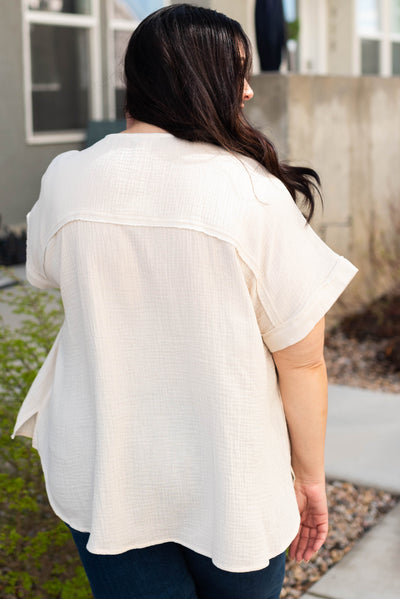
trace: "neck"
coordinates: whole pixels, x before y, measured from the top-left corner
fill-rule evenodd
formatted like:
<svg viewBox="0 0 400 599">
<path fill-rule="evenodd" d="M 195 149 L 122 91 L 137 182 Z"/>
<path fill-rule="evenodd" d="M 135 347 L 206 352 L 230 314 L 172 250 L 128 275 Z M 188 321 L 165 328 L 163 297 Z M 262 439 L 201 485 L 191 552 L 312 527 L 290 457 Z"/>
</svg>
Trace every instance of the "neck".
<svg viewBox="0 0 400 599">
<path fill-rule="evenodd" d="M 126 130 L 122 133 L 168 133 L 165 130 L 154 125 L 147 123 L 138 121 L 129 117 L 126 119 L 127 126 Z"/>
</svg>

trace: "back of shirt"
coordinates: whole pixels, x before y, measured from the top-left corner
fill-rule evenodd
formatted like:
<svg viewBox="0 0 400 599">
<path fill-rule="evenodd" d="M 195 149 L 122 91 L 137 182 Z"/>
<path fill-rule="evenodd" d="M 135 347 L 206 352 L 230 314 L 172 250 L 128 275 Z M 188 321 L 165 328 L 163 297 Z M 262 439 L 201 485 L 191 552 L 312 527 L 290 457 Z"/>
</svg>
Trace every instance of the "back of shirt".
<svg viewBox="0 0 400 599">
<path fill-rule="evenodd" d="M 65 322 L 53 348 L 21 410 L 14 434 L 32 434 L 41 457 L 50 501 L 56 513 L 77 530 L 90 532 L 88 549 L 95 553 L 113 553 L 172 540 L 210 557 L 218 567 L 233 571 L 249 571 L 266 567 L 268 559 L 282 552 L 297 533 L 299 518 L 292 482 L 288 433 L 271 353 L 302 339 L 321 318 L 355 273 L 354 267 L 327 248 L 306 223 L 282 183 L 254 162 L 210 145 L 183 141 L 168 134 L 115 134 L 84 151 L 63 154 L 54 161 L 43 178 L 41 196 L 29 216 L 27 274 L 31 283 L 43 288 L 60 287 L 65 309 Z"/>
</svg>

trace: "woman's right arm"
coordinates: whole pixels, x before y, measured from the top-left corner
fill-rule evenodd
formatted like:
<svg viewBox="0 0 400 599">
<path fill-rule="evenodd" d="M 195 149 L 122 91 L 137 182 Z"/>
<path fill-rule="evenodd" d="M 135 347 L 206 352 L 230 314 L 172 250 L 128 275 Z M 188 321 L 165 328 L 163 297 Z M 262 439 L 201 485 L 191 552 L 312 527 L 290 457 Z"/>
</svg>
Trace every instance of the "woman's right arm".
<svg viewBox="0 0 400 599">
<path fill-rule="evenodd" d="M 327 374 L 323 355 L 324 337 L 324 320 L 323 318 L 303 340 L 282 350 L 273 353 L 273 357 L 278 373 L 280 389 L 291 442 L 292 467 L 295 474 L 295 490 L 301 518 L 301 522 L 298 534 L 290 546 L 289 557 L 298 561 L 307 560 L 324 544 L 328 531 L 328 515 L 325 486 L 324 453 L 327 411 Z"/>
</svg>

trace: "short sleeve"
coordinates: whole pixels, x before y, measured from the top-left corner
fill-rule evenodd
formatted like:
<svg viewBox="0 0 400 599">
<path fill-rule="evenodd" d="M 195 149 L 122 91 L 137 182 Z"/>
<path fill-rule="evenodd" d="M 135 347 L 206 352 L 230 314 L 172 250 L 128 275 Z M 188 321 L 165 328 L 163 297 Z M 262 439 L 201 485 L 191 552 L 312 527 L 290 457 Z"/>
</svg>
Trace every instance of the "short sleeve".
<svg viewBox="0 0 400 599">
<path fill-rule="evenodd" d="M 257 282 L 257 291 L 266 314 L 269 325 L 268 329 L 262 332 L 263 340 L 271 352 L 279 351 L 301 340 L 309 333 L 335 302 L 355 275 L 358 269 L 346 259 L 338 255 L 323 242 L 306 221 L 289 194 L 283 193 L 278 204 L 268 207 L 268 222 L 266 236 L 266 245 L 263 252 L 263 257 Z"/>
</svg>

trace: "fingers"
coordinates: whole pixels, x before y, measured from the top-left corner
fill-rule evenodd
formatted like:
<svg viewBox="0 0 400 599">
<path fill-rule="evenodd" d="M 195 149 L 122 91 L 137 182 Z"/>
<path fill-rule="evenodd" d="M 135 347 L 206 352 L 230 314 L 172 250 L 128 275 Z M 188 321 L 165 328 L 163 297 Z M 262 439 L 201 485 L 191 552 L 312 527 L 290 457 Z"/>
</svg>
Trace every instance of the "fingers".
<svg viewBox="0 0 400 599">
<path fill-rule="evenodd" d="M 302 525 L 301 524 L 298 534 L 292 542 L 289 548 L 289 559 L 296 559 L 297 562 L 301 562 L 302 560 L 307 561 L 321 548 L 327 536 L 325 530 L 318 530 Z"/>
<path fill-rule="evenodd" d="M 289 558 L 293 561 L 296 557 L 297 548 L 299 543 L 300 535 L 300 533 L 298 533 L 294 540 L 292 542 L 289 547 Z"/>
<path fill-rule="evenodd" d="M 296 552 L 296 561 L 300 562 L 304 559 L 306 559 L 305 555 L 309 553 L 314 541 L 311 537 L 311 530 L 307 527 L 301 525 L 300 530 L 299 540 Z"/>
</svg>

